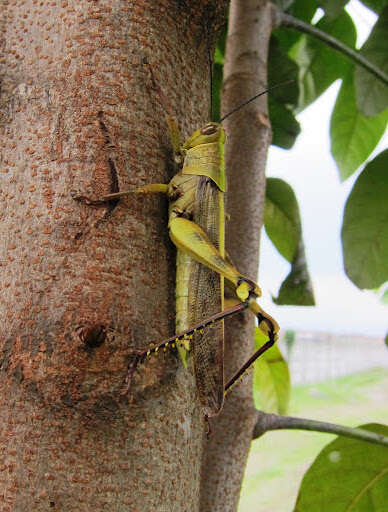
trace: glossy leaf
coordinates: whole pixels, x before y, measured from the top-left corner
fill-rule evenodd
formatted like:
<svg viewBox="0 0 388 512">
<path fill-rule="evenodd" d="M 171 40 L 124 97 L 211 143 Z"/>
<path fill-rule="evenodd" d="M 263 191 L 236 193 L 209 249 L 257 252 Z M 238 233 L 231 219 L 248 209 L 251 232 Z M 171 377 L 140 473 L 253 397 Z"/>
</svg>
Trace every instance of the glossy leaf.
<svg viewBox="0 0 388 512">
<path fill-rule="evenodd" d="M 388 148 L 368 164 L 358 178 L 346 202 L 341 236 L 342 238 L 345 271 L 350 279 L 360 288 L 375 288 L 388 281 L 388 152 Z"/>
<path fill-rule="evenodd" d="M 291 149 L 295 142 L 301 130 L 300 125 L 293 114 L 292 109 L 281 103 L 273 100 L 269 96 L 268 103 L 269 114 L 273 135 L 272 140 L 272 144 L 285 149 Z"/>
<path fill-rule="evenodd" d="M 292 263 L 290 272 L 281 285 L 277 298 L 273 298 L 274 302 L 279 305 L 288 305 L 311 306 L 315 306 L 315 301 L 312 283 L 307 267 L 304 248 L 302 238 L 300 239 L 297 253 Z"/>
<path fill-rule="evenodd" d="M 288 366 L 281 353 L 276 343 L 258 359 L 254 365 L 254 399 L 256 408 L 268 413 L 286 414 L 288 408 L 290 393 L 290 378 Z M 266 336 L 257 328 L 255 330 L 255 350 L 261 347 L 267 340 Z"/>
<path fill-rule="evenodd" d="M 266 185 L 266 199 L 264 217 L 264 225 L 267 234 L 279 252 L 291 264 L 296 254 L 301 234 L 301 226 L 299 209 L 296 197 L 291 186 L 284 181 L 278 178 L 268 178 Z"/>
<path fill-rule="evenodd" d="M 345 77 L 349 71 L 352 65 L 349 59 L 340 53 L 335 51 L 317 39 L 304 35 L 290 53 L 298 64 L 300 69 L 299 77 L 300 85 L 299 89 L 300 91 L 298 110 L 299 112 L 318 98 L 336 79 Z M 332 20 L 327 17 L 322 18 L 317 24 L 316 27 L 334 37 L 338 39 L 349 47 L 354 48 L 356 41 L 356 30 L 353 22 L 350 16 L 344 10 L 338 17 Z"/>
<path fill-rule="evenodd" d="M 358 65 L 355 70 L 355 80 L 357 100 L 357 105 L 360 112 L 367 116 L 375 116 L 388 107 L 388 86 L 372 74 Z M 388 75 L 388 5 L 383 11 L 380 16 L 367 40 L 359 52 L 379 69 Z"/>
<path fill-rule="evenodd" d="M 337 99 L 331 119 L 330 131 L 331 141 L 331 152 L 337 164 L 341 179 L 344 180 L 356 171 L 359 166 L 367 159 L 383 135 L 387 125 L 388 117 L 388 109 L 374 117 L 367 117 L 358 111 L 356 104 L 355 91 L 353 80 L 353 73 L 349 73 L 342 85 Z"/>
<path fill-rule="evenodd" d="M 273 299 L 277 304 L 288 305 L 315 305 L 310 277 L 308 273 L 301 231 L 301 224 L 298 203 L 295 195 L 290 185 L 278 178 L 268 178 L 266 188 L 266 199 L 264 217 L 264 224 L 267 234 L 281 255 L 292 264 L 291 271 L 281 286 L 278 297 Z"/>
<path fill-rule="evenodd" d="M 367 442 L 343 437 L 339 437 L 329 444 L 323 449 L 305 474 L 299 492 L 294 512 L 328 511 L 333 512 L 386 512 L 388 500 L 388 448 Z M 388 436 L 388 426 L 377 424 L 369 424 L 361 427 L 367 430 Z"/>
</svg>

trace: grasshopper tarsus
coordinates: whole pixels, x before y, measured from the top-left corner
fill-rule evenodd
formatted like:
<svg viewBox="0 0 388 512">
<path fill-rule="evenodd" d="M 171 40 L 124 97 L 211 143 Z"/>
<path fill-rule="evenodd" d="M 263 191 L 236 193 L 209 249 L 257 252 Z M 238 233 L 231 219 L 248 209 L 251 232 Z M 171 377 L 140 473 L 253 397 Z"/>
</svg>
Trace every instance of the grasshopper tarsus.
<svg viewBox="0 0 388 512">
<path fill-rule="evenodd" d="M 144 359 L 143 354 L 144 353 L 137 353 L 134 359 L 130 365 L 128 365 L 128 369 L 127 374 L 125 381 L 125 387 L 121 394 L 126 395 L 129 391 L 134 373 L 137 367 L 142 361 Z"/>
<path fill-rule="evenodd" d="M 108 203 L 112 203 L 117 204 L 120 197 L 127 194 L 126 192 L 114 192 L 103 196 L 99 198 L 92 198 L 74 190 L 71 190 L 70 193 L 71 197 L 76 201 L 85 204 L 89 206 L 107 206 Z"/>
<path fill-rule="evenodd" d="M 87 196 L 75 190 L 71 190 L 70 193 L 71 197 L 76 201 L 85 204 L 89 206 L 95 206 L 106 205 L 107 201 L 104 198 L 100 199 L 101 198 L 94 199 Z"/>
<path fill-rule="evenodd" d="M 154 346 L 145 350 L 139 351 L 135 354 L 133 361 L 128 366 L 128 370 L 127 375 L 125 381 L 126 386 L 122 393 L 123 395 L 127 394 L 130 388 L 132 379 L 135 372 L 138 366 L 144 362 L 146 358 L 151 356 L 153 354 L 157 354 L 159 351 L 159 349 L 175 348 L 175 343 L 170 341 L 170 340 Z"/>
</svg>

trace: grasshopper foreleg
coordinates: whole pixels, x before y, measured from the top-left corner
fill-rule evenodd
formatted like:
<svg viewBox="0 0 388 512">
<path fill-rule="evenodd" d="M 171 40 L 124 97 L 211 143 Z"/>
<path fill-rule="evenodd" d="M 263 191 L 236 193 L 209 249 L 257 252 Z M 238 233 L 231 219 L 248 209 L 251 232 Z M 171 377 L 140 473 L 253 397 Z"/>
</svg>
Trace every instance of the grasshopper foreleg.
<svg viewBox="0 0 388 512">
<path fill-rule="evenodd" d="M 89 206 L 98 206 L 106 204 L 109 200 L 110 199 L 102 198 L 91 198 L 77 191 L 71 189 L 70 194 L 73 199 L 78 202 L 83 203 Z"/>
</svg>

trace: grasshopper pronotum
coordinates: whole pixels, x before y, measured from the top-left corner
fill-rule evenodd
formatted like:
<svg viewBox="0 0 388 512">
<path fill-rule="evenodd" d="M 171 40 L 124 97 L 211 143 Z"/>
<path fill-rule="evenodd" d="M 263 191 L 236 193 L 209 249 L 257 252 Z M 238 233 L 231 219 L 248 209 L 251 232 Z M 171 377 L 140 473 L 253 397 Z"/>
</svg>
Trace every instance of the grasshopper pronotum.
<svg viewBox="0 0 388 512">
<path fill-rule="evenodd" d="M 152 347 L 138 353 L 129 370 L 128 379 L 129 383 L 138 364 L 148 356 L 168 347 L 178 348 L 185 366 L 188 352 L 192 352 L 197 390 L 206 417 L 216 416 L 222 408 L 225 395 L 258 357 L 275 343 L 279 327 L 275 320 L 261 309 L 255 299 L 262 294 L 259 286 L 241 274 L 225 257 L 224 237 L 225 229 L 224 194 L 226 190 L 224 159 L 225 133 L 220 123 L 209 123 L 197 130 L 181 146 L 178 126 L 174 117 L 170 115 L 167 119 L 175 160 L 180 166 L 180 170 L 168 184 L 150 184 L 134 190 L 106 195 L 99 199 L 92 200 L 80 194 L 73 194 L 73 198 L 91 204 L 98 204 L 133 193 L 166 193 L 169 200 L 169 235 L 177 249 L 176 318 L 176 335 Z M 268 340 L 240 369 L 225 386 L 224 379 L 224 348 L 222 319 L 248 308 L 258 317 L 259 328 L 268 336 Z M 224 280 L 233 289 L 239 304 L 223 310 Z M 208 310 L 209 298 L 214 296 L 215 289 L 219 297 L 219 304 L 214 306 L 215 314 L 193 325 L 193 320 L 204 317 L 203 309 Z M 153 85 L 167 113 L 171 111 L 167 99 L 156 83 L 151 69 L 146 63 Z M 257 98 L 260 94 L 243 103 L 238 109 Z M 203 330 L 210 326 L 214 327 L 210 334 Z"/>
</svg>

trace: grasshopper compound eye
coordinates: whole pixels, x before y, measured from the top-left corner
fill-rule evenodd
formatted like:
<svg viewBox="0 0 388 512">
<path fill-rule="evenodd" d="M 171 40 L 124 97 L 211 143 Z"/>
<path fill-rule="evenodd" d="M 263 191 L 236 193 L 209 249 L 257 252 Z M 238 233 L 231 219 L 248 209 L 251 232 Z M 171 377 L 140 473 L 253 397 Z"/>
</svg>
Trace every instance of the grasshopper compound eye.
<svg viewBox="0 0 388 512">
<path fill-rule="evenodd" d="M 208 124 L 204 126 L 201 130 L 201 134 L 204 135 L 212 135 L 216 133 L 219 128 L 219 125 L 215 123 L 208 123 Z"/>
</svg>

